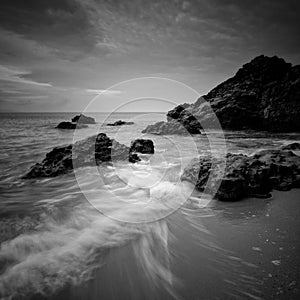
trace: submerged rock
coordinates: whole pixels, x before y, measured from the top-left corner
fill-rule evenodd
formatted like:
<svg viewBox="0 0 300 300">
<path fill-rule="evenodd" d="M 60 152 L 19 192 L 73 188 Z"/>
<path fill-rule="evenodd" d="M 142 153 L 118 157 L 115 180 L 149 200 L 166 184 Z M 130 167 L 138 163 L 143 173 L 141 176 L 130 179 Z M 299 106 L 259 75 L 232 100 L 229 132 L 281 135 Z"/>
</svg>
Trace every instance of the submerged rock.
<svg viewBox="0 0 300 300">
<path fill-rule="evenodd" d="M 117 121 L 113 123 L 108 123 L 107 126 L 117 126 L 128 125 L 132 125 L 135 123 L 133 122 L 128 122 L 120 120 Z"/>
<path fill-rule="evenodd" d="M 201 129 L 201 125 L 206 128 L 218 128 L 218 120 L 223 129 L 236 130 L 259 130 L 275 132 L 300 132 L 300 65 L 294 66 L 275 56 L 271 57 L 262 55 L 255 58 L 238 70 L 236 74 L 213 89 L 206 95 L 200 98 L 194 104 L 182 104 L 169 111 L 167 115 L 168 122 L 176 120 L 182 124 L 191 133 Z M 148 132 L 155 130 L 163 134 L 163 130 L 157 130 L 155 127 L 149 127 L 144 130 Z M 204 104 L 210 103 L 210 107 Z"/>
<path fill-rule="evenodd" d="M 121 144 L 114 140 L 109 138 L 106 134 L 100 132 L 99 134 L 74 143 L 66 146 L 55 147 L 48 153 L 46 155 L 45 159 L 40 163 L 35 164 L 27 174 L 23 178 L 52 177 L 70 172 L 74 168 L 99 165 L 104 162 L 110 162 L 114 160 L 127 160 L 131 162 L 136 162 L 140 160 L 137 154 L 129 152 L 130 148 L 125 145 Z"/>
<path fill-rule="evenodd" d="M 180 179 L 185 180 L 194 184 L 199 191 L 204 191 L 205 187 L 207 192 L 214 192 L 217 182 L 222 181 L 215 197 L 220 200 L 238 200 L 247 197 L 255 196 L 256 197 L 267 197 L 272 189 L 283 190 L 288 190 L 292 188 L 300 187 L 300 161 L 299 156 L 288 150 L 276 149 L 278 150 L 262 150 L 253 155 L 249 156 L 241 154 L 228 154 L 226 158 L 226 166 L 224 176 L 221 178 L 216 175 L 207 182 L 213 165 L 217 175 L 218 173 L 217 167 L 223 162 L 218 159 L 207 156 L 193 159 L 185 169 Z"/>
<path fill-rule="evenodd" d="M 83 124 L 96 124 L 96 122 L 94 118 L 88 116 L 82 115 L 84 114 L 79 114 L 72 118 L 72 122 Z"/>
<path fill-rule="evenodd" d="M 87 125 L 83 125 L 70 122 L 67 122 L 63 121 L 65 122 L 60 122 L 56 127 L 56 128 L 61 129 L 79 129 L 88 127 Z"/>
<path fill-rule="evenodd" d="M 130 151 L 130 153 L 139 152 L 137 153 L 148 154 L 154 154 L 154 144 L 152 140 L 148 139 L 137 139 L 131 142 Z"/>
</svg>

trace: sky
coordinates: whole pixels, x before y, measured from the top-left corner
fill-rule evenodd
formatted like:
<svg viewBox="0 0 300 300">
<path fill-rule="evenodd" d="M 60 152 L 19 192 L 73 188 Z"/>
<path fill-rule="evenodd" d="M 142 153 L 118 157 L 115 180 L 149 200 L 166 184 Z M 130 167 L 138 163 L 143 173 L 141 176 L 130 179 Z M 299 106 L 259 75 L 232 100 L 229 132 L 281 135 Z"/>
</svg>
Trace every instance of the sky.
<svg viewBox="0 0 300 300">
<path fill-rule="evenodd" d="M 189 1 L 173 0 L 0 0 L 0 112 L 11 111 L 26 112 L 37 111 L 83 111 L 96 96 L 97 105 L 92 108 L 101 111 L 111 111 L 122 105 L 127 101 L 141 97 L 167 97 L 173 103 L 194 102 L 198 95 L 205 94 L 216 85 L 230 77 L 244 64 L 262 53 L 269 56 L 277 55 L 294 64 L 300 64 L 300 0 L 193 0 Z M 174 89 L 163 81 L 133 80 L 128 86 L 121 82 L 143 77 L 159 77 L 179 81 L 192 89 Z M 146 106 L 143 101 L 138 101 L 129 108 L 136 111 L 163 111 L 168 108 L 162 100 Z M 153 89 L 159 92 L 152 95 Z"/>
</svg>

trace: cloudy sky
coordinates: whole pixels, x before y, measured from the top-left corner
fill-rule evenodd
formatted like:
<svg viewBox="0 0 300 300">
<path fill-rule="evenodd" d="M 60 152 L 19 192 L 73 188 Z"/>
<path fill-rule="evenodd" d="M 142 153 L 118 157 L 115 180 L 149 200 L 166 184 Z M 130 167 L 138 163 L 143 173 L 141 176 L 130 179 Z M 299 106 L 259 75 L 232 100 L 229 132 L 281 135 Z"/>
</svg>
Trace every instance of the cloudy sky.
<svg viewBox="0 0 300 300">
<path fill-rule="evenodd" d="M 118 82 L 137 77 L 157 76 L 178 80 L 194 88 L 201 94 L 205 94 L 217 84 L 235 73 L 240 66 L 259 54 L 278 55 L 295 64 L 300 64 L 300 41 L 299 37 L 300 19 L 300 2 L 296 0 L 197 0 L 191 1 L 171 0 L 7 0 L 0 1 L 0 111 L 81 111 L 94 96 Z M 106 91 L 101 110 L 108 111 L 117 103 L 122 103 L 124 90 L 113 89 Z M 182 95 L 183 99 L 175 99 L 179 102 L 194 102 L 190 95 Z M 158 104 L 153 110 L 164 110 Z M 142 105 L 137 105 L 136 110 L 144 110 Z"/>
</svg>

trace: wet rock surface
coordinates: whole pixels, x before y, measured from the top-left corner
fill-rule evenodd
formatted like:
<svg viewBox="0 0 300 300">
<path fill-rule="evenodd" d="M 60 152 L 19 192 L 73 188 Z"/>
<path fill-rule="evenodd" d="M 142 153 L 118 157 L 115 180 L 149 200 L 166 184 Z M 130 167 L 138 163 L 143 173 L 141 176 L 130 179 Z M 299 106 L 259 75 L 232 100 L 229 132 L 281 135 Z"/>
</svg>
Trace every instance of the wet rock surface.
<svg viewBox="0 0 300 300">
<path fill-rule="evenodd" d="M 93 136 L 69 145 L 56 147 L 52 149 L 48 154 L 47 152 L 45 159 L 40 163 L 35 164 L 27 174 L 23 178 L 28 179 L 42 177 L 52 177 L 67 173 L 71 171 L 74 168 L 99 165 L 105 162 L 109 162 L 117 160 L 121 161 L 138 162 L 140 159 L 136 153 L 130 153 L 130 148 L 110 138 L 105 133 L 100 133 L 96 136 Z"/>
<path fill-rule="evenodd" d="M 78 114 L 80 115 L 77 115 L 72 118 L 72 122 L 83 124 L 96 124 L 96 122 L 94 118 L 92 117 L 86 116 L 82 114 Z"/>
<path fill-rule="evenodd" d="M 268 197 L 272 189 L 280 190 L 284 191 L 300 187 L 300 157 L 293 152 L 288 150 L 277 149 L 275 150 L 262 150 L 250 156 L 239 154 L 227 154 L 225 172 L 222 177 L 218 169 L 223 162 L 219 159 L 208 156 L 193 159 L 185 169 L 180 179 L 185 180 L 195 184 L 196 189 L 210 193 L 216 192 L 215 197 L 220 200 L 227 200 L 231 201 L 253 196 L 256 197 Z M 215 171 L 213 176 L 209 181 L 210 170 Z M 219 188 L 215 191 L 219 182 L 220 184 Z"/>
</svg>

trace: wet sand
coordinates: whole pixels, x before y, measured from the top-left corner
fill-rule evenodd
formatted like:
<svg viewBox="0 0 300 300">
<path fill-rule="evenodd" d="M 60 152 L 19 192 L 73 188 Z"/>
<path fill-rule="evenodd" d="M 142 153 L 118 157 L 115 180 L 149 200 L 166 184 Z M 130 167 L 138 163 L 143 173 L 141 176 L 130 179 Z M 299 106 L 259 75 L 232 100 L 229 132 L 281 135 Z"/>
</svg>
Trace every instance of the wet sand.
<svg viewBox="0 0 300 300">
<path fill-rule="evenodd" d="M 120 248 L 107 250 L 106 258 L 99 262 L 100 267 L 94 272 L 93 278 L 84 285 L 66 288 L 60 293 L 51 298 L 54 299 L 205 299 L 299 299 L 300 295 L 299 287 L 300 263 L 299 253 L 300 247 L 299 237 L 300 231 L 300 189 L 295 189 L 288 192 L 282 192 L 274 191 L 272 199 L 257 199 L 253 198 L 234 203 L 213 201 L 210 206 L 199 210 L 182 209 L 168 218 L 166 225 L 168 232 L 166 248 L 162 249 L 160 243 L 151 245 L 148 252 L 139 252 L 139 246 L 144 241 L 135 241 Z M 155 277 L 158 260 L 165 266 L 165 270 L 158 272 L 159 276 Z M 147 272 L 149 266 L 142 266 L 146 261 L 153 266 L 152 273 Z M 142 255 L 148 259 L 137 260 Z M 165 278 L 159 278 L 163 273 Z"/>
</svg>

